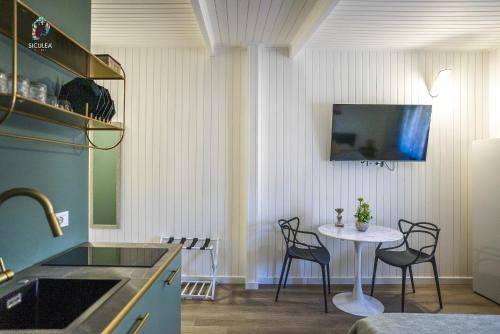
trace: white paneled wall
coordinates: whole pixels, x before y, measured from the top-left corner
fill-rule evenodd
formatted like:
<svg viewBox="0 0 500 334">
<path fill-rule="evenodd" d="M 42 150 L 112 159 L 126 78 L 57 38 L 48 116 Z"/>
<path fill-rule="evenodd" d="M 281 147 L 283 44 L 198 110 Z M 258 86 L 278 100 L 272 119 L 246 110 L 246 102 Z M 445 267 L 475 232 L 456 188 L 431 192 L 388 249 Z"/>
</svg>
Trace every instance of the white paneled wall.
<svg viewBox="0 0 500 334">
<path fill-rule="evenodd" d="M 490 68 L 489 75 L 489 82 L 490 122 L 490 133 L 491 137 L 500 137 L 500 49 L 496 49 L 489 52 L 489 64 Z"/>
<path fill-rule="evenodd" d="M 125 139 L 122 145 L 122 198 L 121 227 L 117 229 L 90 229 L 90 241 L 112 241 L 147 242 L 158 239 L 159 234 L 179 236 L 218 237 L 222 239 L 219 275 L 224 276 L 243 276 L 245 254 L 240 251 L 240 243 L 244 237 L 240 199 L 243 194 L 240 170 L 242 134 L 241 119 L 245 99 L 246 51 L 242 49 L 223 50 L 217 57 L 210 57 L 204 49 L 130 48 L 101 48 L 93 51 L 110 54 L 123 64 L 127 74 L 127 123 Z M 201 258 L 184 264 L 184 273 L 200 273 L 207 269 Z M 111 83 L 111 90 L 116 100 L 120 101 L 119 90 L 116 83 Z"/>
<path fill-rule="evenodd" d="M 488 107 L 489 63 L 494 54 L 475 52 L 454 53 L 426 52 L 392 52 L 307 49 L 295 59 L 288 59 L 286 49 L 265 48 L 261 50 L 260 101 L 258 119 L 258 239 L 257 274 L 261 282 L 272 282 L 279 274 L 283 253 L 283 243 L 276 224 L 278 218 L 300 216 L 304 229 L 315 231 L 320 224 L 332 222 L 336 206 L 345 208 L 345 217 L 352 217 L 358 196 L 364 196 L 372 206 L 377 224 L 396 227 L 398 218 L 432 221 L 442 227 L 438 259 L 441 277 L 470 277 L 469 180 L 469 157 L 471 140 L 489 136 Z M 201 49 L 133 49 L 114 48 L 95 50 L 109 53 L 124 63 L 128 78 L 128 99 L 127 132 L 123 146 L 122 224 L 120 229 L 91 229 L 90 236 L 92 241 L 150 241 L 161 233 L 179 235 L 218 236 L 223 239 L 220 276 L 245 276 L 246 250 L 240 247 L 244 239 L 246 226 L 242 201 L 245 197 L 242 162 L 245 156 L 245 130 L 246 52 L 240 49 L 223 50 L 214 58 Z M 434 104 L 427 163 L 398 163 L 394 172 L 375 167 L 364 167 L 354 162 L 329 162 L 331 107 L 333 103 L 397 103 Z M 333 254 L 331 270 L 335 278 L 353 276 L 353 244 L 324 239 Z M 443 66 L 454 68 L 447 91 L 434 100 L 428 96 L 426 85 Z M 302 279 L 319 277 L 319 269 L 306 263 L 294 263 L 290 276 Z M 371 275 L 373 250 L 373 245 L 364 253 L 364 276 Z M 188 274 L 202 274 L 201 260 L 197 259 L 184 267 Z M 401 274 L 394 269 L 380 264 L 379 277 L 395 277 Z M 418 265 L 414 271 L 417 276 L 430 276 L 430 268 Z M 415 240 L 421 245 L 426 240 Z"/>
<path fill-rule="evenodd" d="M 260 247 L 258 273 L 261 282 L 270 282 L 278 278 L 283 256 L 283 242 L 276 223 L 279 218 L 301 216 L 303 229 L 315 231 L 320 224 L 333 222 L 334 208 L 341 207 L 345 208 L 344 217 L 350 220 L 355 210 L 357 196 L 363 196 L 371 204 L 377 224 L 396 228 L 398 218 L 430 221 L 442 227 L 439 249 L 437 253 L 440 275 L 444 277 L 470 277 L 470 233 L 468 216 L 469 160 L 471 140 L 488 136 L 487 112 L 486 77 L 487 53 L 390 52 L 348 51 L 307 49 L 294 60 L 288 58 L 284 49 L 264 49 L 262 56 L 262 102 L 259 118 L 260 143 L 259 148 L 259 197 Z M 394 173 L 378 167 L 364 167 L 358 162 L 329 162 L 332 103 L 433 104 L 433 111 L 427 163 L 397 163 Z M 352 243 L 323 239 L 331 250 L 333 258 L 331 268 L 334 278 L 353 276 L 354 255 Z M 425 81 L 432 78 L 442 67 L 450 67 L 454 69 L 447 91 L 434 100 L 429 97 Z M 291 277 L 311 278 L 320 277 L 319 266 L 303 262 L 292 264 Z M 371 275 L 374 244 L 364 252 L 363 276 Z M 379 265 L 379 277 L 399 277 L 400 272 L 385 265 Z M 417 276 L 430 276 L 430 267 L 420 265 L 413 270 Z M 426 241 L 422 239 L 415 242 L 421 245 Z"/>
</svg>

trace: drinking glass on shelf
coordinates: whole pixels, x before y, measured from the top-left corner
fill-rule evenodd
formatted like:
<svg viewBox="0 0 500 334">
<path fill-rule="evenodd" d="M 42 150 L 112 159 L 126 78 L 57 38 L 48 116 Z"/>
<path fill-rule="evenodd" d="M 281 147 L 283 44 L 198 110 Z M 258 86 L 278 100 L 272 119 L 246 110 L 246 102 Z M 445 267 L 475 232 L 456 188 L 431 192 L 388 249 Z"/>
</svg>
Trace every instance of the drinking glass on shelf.
<svg viewBox="0 0 500 334">
<path fill-rule="evenodd" d="M 34 83 L 29 87 L 30 97 L 34 99 L 45 103 L 47 99 L 47 85 L 43 83 Z"/>
<path fill-rule="evenodd" d="M 47 95 L 46 103 L 55 107 L 59 106 L 58 105 L 58 100 L 56 96 L 52 95 Z"/>
<path fill-rule="evenodd" d="M 8 77 L 6 72 L 0 71 L 0 94 L 7 94 L 8 92 Z"/>
<path fill-rule="evenodd" d="M 24 97 L 29 97 L 30 93 L 30 81 L 28 78 L 18 75 L 17 78 L 17 94 Z M 8 92 L 12 92 L 12 78 L 10 75 L 8 83 Z"/>
<path fill-rule="evenodd" d="M 68 100 L 59 100 L 58 103 L 59 108 L 61 108 L 69 111 L 73 111 L 71 104 Z"/>
</svg>

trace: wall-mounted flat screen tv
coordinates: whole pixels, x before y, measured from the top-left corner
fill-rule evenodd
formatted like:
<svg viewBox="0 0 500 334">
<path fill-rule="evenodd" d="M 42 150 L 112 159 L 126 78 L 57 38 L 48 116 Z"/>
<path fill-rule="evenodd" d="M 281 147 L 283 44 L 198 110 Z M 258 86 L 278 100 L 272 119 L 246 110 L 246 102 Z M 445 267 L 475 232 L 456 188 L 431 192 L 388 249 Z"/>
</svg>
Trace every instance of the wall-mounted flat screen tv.
<svg viewBox="0 0 500 334">
<path fill-rule="evenodd" d="M 425 161 L 426 157 L 432 109 L 432 105 L 381 105 L 359 104 L 335 104 L 333 107 L 330 161 L 365 161 L 369 160 L 384 161 Z"/>
</svg>

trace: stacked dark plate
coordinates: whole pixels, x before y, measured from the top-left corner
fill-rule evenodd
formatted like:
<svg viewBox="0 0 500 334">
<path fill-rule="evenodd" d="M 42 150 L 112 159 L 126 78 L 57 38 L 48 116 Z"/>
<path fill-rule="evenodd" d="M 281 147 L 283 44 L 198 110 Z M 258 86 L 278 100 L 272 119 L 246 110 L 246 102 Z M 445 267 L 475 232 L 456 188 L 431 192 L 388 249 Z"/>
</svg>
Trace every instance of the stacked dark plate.
<svg viewBox="0 0 500 334">
<path fill-rule="evenodd" d="M 76 78 L 62 86 L 59 96 L 59 100 L 69 100 L 74 111 L 85 116 L 85 104 L 88 103 L 90 117 L 99 119 L 106 122 L 110 122 L 116 112 L 114 103 L 110 95 L 109 91 L 105 88 L 96 84 L 93 80 L 81 78 Z"/>
</svg>

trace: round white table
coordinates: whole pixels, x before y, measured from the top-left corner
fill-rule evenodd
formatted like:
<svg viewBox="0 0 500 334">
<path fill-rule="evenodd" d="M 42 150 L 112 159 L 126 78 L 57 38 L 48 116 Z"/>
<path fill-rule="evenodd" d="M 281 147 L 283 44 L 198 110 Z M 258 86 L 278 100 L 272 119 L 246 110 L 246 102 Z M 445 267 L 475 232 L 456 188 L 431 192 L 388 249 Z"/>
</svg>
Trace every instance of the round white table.
<svg viewBox="0 0 500 334">
<path fill-rule="evenodd" d="M 392 242 L 401 240 L 403 236 L 401 232 L 391 228 L 371 224 L 366 232 L 359 232 L 351 222 L 342 227 L 337 227 L 333 224 L 328 224 L 320 226 L 318 230 L 323 235 L 337 239 L 344 240 L 353 241 L 355 250 L 355 276 L 353 290 L 352 292 L 340 293 L 334 296 L 332 301 L 335 306 L 341 310 L 348 313 L 360 316 L 369 316 L 383 313 L 384 307 L 382 303 L 375 298 L 363 294 L 361 281 L 362 255 L 362 248 L 365 243 L 369 243 Z"/>
</svg>

